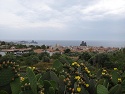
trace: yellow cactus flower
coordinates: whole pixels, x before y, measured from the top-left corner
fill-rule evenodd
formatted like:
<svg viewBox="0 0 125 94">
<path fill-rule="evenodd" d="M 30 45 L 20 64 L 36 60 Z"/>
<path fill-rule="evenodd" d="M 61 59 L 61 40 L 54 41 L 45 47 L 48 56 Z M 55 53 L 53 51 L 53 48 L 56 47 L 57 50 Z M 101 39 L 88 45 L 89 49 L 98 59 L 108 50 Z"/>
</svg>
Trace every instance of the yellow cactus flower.
<svg viewBox="0 0 125 94">
<path fill-rule="evenodd" d="M 81 88 L 79 87 L 77 87 L 77 92 L 80 92 L 81 90 Z"/>
<path fill-rule="evenodd" d="M 44 92 L 40 92 L 40 94 L 44 94 Z"/>
<path fill-rule="evenodd" d="M 33 70 L 37 68 L 34 67 L 27 67 Z"/>
<path fill-rule="evenodd" d="M 80 80 L 81 77 L 79 76 L 75 76 L 75 79 Z"/>
<path fill-rule="evenodd" d="M 114 68 L 114 70 L 119 70 L 116 68 Z"/>
<path fill-rule="evenodd" d="M 87 73 L 90 73 L 90 71 L 87 71 Z"/>
<path fill-rule="evenodd" d="M 89 84 L 85 84 L 87 88 L 88 86 L 89 88 Z"/>
<path fill-rule="evenodd" d="M 78 67 L 81 65 L 77 64 Z"/>
<path fill-rule="evenodd" d="M 88 70 L 87 66 L 86 68 L 85 66 L 85 70 Z"/>
<path fill-rule="evenodd" d="M 107 72 L 108 71 L 104 69 L 103 72 Z"/>
<path fill-rule="evenodd" d="M 74 65 L 74 63 L 71 64 Z"/>
<path fill-rule="evenodd" d="M 33 71 L 35 68 L 36 67 L 32 67 Z"/>
<path fill-rule="evenodd" d="M 102 75 L 105 75 L 104 71 L 103 73 L 102 71 Z"/>
<path fill-rule="evenodd" d="M 20 76 L 20 74 L 16 74 L 19 76 Z"/>
<path fill-rule="evenodd" d="M 83 65 L 85 64 L 81 63 L 82 66 L 85 66 Z"/>
<path fill-rule="evenodd" d="M 122 79 L 120 78 L 118 78 L 118 82 L 122 82 Z"/>
<path fill-rule="evenodd" d="M 31 69 L 33 68 L 29 67 L 27 67 Z"/>
<path fill-rule="evenodd" d="M 77 64 L 77 62 L 74 62 L 74 64 Z"/>
<path fill-rule="evenodd" d="M 21 78 L 20 76 L 20 80 L 23 81 L 26 79 L 22 77 Z"/>
<path fill-rule="evenodd" d="M 77 62 L 73 62 L 75 63 L 72 63 L 72 65 L 80 66 Z"/>
</svg>

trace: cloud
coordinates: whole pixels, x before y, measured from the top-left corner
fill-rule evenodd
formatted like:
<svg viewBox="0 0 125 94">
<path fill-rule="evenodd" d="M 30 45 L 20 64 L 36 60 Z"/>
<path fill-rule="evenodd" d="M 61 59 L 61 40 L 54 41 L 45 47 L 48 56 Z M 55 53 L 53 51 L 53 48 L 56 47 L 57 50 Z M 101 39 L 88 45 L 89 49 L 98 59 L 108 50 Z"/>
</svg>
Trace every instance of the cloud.
<svg viewBox="0 0 125 94">
<path fill-rule="evenodd" d="M 25 38 L 28 36 L 30 38 L 28 34 L 31 32 L 32 37 L 36 34 L 32 32 L 36 32 L 39 34 L 42 34 L 47 35 L 45 36 L 41 36 L 45 38 L 50 33 L 48 32 L 53 33 L 51 37 L 49 38 L 53 39 L 55 38 L 62 39 L 60 38 L 69 39 L 74 39 L 75 36 L 78 39 L 88 39 L 101 39 L 101 37 L 97 37 L 96 35 L 101 36 L 105 35 L 104 36 L 105 39 L 110 39 L 110 37 L 112 37 L 111 39 L 119 38 L 122 37 L 122 39 L 124 34 L 125 8 L 125 1 L 123 0 L 57 0 L 6 0 L 0 0 L 0 33 L 1 33 L 0 37 L 4 35 L 9 31 L 10 32 L 17 32 L 16 35 L 10 35 L 15 37 L 17 34 L 22 35 L 26 32 Z M 36 38 L 40 38 L 40 36 L 41 35 L 37 35 L 38 37 L 33 37 Z M 58 37 L 56 37 L 57 35 L 58 33 Z M 19 35 L 18 37 L 15 38 L 19 38 Z"/>
<path fill-rule="evenodd" d="M 58 0 L 60 1 L 52 0 L 48 1 L 44 0 L 36 0 L 38 1 L 30 0 L 1 0 L 0 3 L 0 9 L 1 14 L 0 17 L 1 21 L 0 24 L 15 27 L 37 27 L 41 27 L 60 28 L 65 28 L 65 24 L 68 23 L 75 21 L 82 20 L 86 20 L 90 21 L 94 19 L 97 20 L 97 18 L 102 19 L 110 17 L 120 18 L 123 17 L 124 19 L 125 7 L 125 1 L 123 0 L 89 0 L 91 1 L 83 0 L 77 0 L 79 1 L 71 0 Z"/>
<path fill-rule="evenodd" d="M 88 19 L 104 18 L 105 17 L 106 18 L 107 17 L 108 18 L 109 17 L 122 18 L 120 17 L 125 18 L 125 14 L 124 16 L 125 10 L 125 1 L 123 0 L 99 0 L 95 2 L 95 4 L 87 6 L 85 9 L 81 10 L 81 11 L 84 15 L 88 15 Z"/>
<path fill-rule="evenodd" d="M 58 13 L 50 8 L 50 7 L 43 3 L 38 2 L 38 0 L 35 4 L 33 1 L 34 0 L 30 0 L 33 2 L 27 2 L 23 3 L 18 1 L 19 0 L 11 0 L 13 1 L 9 6 L 8 2 L 9 3 L 8 1 L 7 5 L 6 4 L 7 1 L 3 1 L 4 0 L 0 1 L 1 3 L 2 1 L 1 5 L 2 8 L 0 10 L 1 13 L 0 18 L 1 19 L 0 24 L 3 25 L 11 27 L 20 28 L 33 27 L 37 28 L 38 27 L 44 27 L 57 28 L 61 28 L 65 25 L 61 23 L 60 24 L 57 20 L 53 19 L 50 18 L 53 18 L 53 16 L 58 16 Z M 54 13 L 54 15 L 51 14 Z M 6 6 L 4 6 L 5 4 Z"/>
</svg>

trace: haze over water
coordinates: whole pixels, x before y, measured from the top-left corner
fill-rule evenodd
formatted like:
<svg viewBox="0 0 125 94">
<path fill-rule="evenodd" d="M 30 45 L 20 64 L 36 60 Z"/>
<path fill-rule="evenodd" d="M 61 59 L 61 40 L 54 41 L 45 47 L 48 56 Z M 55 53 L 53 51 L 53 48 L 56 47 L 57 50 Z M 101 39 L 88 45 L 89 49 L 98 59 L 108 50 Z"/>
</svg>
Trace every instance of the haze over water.
<svg viewBox="0 0 125 94">
<path fill-rule="evenodd" d="M 81 42 L 83 41 L 87 43 L 87 46 L 93 46 L 100 47 L 98 46 L 109 47 L 119 47 L 120 48 L 125 47 L 125 41 L 99 41 L 101 40 L 94 41 L 90 40 L 92 41 L 88 40 L 34 40 L 35 41 L 39 44 L 30 44 L 33 45 L 44 45 L 53 46 L 57 45 L 64 46 L 80 46 Z M 22 40 L 7 40 L 5 41 L 11 42 L 9 41 L 16 42 L 22 41 Z M 23 41 L 27 41 L 30 42 L 33 40 L 24 40 Z M 28 43 L 27 45 L 29 45 Z"/>
</svg>

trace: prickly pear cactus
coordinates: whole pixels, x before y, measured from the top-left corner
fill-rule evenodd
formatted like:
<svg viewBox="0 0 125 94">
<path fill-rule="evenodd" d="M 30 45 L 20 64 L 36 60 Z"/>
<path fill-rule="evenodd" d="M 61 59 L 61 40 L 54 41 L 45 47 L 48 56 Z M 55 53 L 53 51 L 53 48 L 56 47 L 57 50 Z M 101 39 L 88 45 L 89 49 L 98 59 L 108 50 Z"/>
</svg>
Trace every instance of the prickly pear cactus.
<svg viewBox="0 0 125 94">
<path fill-rule="evenodd" d="M 0 94 L 8 94 L 6 91 L 2 90 L 1 89 Z"/>
<path fill-rule="evenodd" d="M 23 86 L 21 86 L 21 92 L 18 94 L 34 94 L 31 89 L 30 83 L 25 83 L 25 85 Z"/>
<path fill-rule="evenodd" d="M 27 68 L 26 71 L 30 84 L 32 91 L 34 94 L 37 94 L 37 79 L 32 69 L 31 68 Z"/>
<path fill-rule="evenodd" d="M 15 78 L 19 77 L 18 70 L 18 65 L 15 65 L 15 63 L 9 62 L 2 62 L 4 63 L 0 64 L 0 86 L 4 86 L 10 83 L 10 82 L 15 80 Z"/>
</svg>

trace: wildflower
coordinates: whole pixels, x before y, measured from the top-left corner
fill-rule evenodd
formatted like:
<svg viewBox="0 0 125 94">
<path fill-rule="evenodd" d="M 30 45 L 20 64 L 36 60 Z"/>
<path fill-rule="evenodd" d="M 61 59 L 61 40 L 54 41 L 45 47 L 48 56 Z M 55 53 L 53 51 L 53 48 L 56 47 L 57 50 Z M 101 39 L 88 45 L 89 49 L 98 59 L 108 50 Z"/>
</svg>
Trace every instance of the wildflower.
<svg viewBox="0 0 125 94">
<path fill-rule="evenodd" d="M 20 80 L 23 81 L 25 80 L 24 77 L 20 77 Z"/>
<path fill-rule="evenodd" d="M 119 70 L 116 68 L 114 68 L 114 70 Z"/>
<path fill-rule="evenodd" d="M 75 79 L 80 80 L 81 77 L 79 76 L 75 76 Z"/>
<path fill-rule="evenodd" d="M 81 90 L 81 88 L 79 87 L 77 87 L 77 92 L 80 92 Z"/>
<path fill-rule="evenodd" d="M 118 82 L 122 82 L 122 79 L 120 78 L 118 78 Z"/>
<path fill-rule="evenodd" d="M 87 88 L 88 86 L 89 88 L 89 84 L 85 84 Z"/>
</svg>

